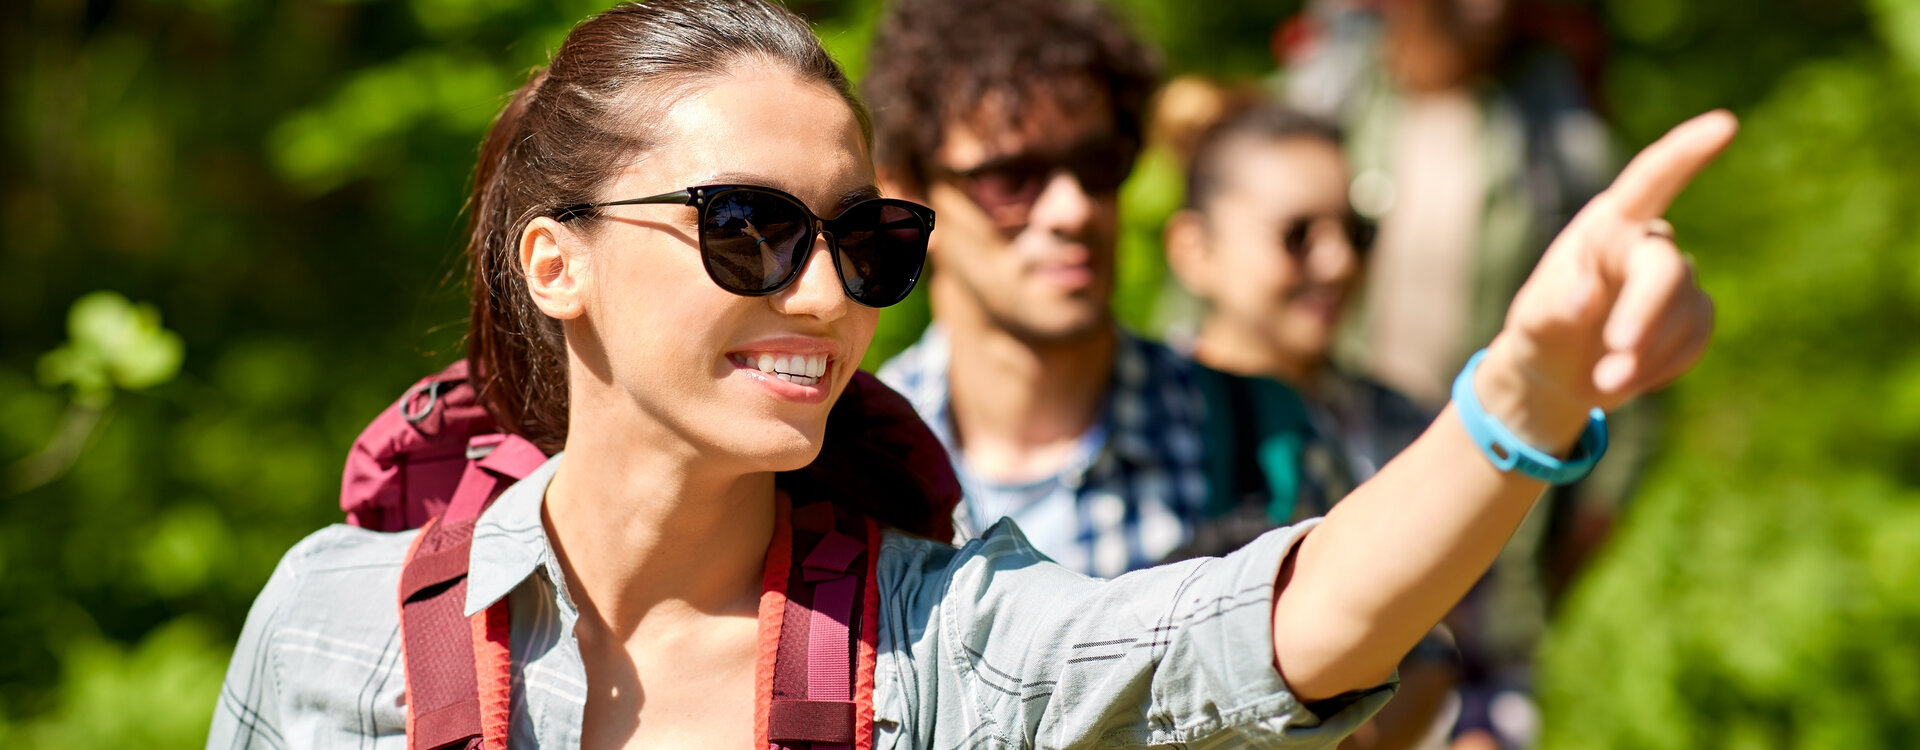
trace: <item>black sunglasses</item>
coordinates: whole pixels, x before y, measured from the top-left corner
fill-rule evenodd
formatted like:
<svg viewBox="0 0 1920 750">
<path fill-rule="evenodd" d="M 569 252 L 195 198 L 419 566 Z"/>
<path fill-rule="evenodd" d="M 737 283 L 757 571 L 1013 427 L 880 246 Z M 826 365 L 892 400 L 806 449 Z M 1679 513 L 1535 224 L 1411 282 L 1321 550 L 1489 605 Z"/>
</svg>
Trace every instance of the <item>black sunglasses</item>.
<svg viewBox="0 0 1920 750">
<path fill-rule="evenodd" d="M 744 296 L 765 296 L 780 292 L 799 278 L 811 254 L 813 238 L 824 232 L 847 296 L 863 305 L 878 308 L 897 304 L 912 291 L 924 266 L 929 235 L 934 225 L 934 212 L 925 206 L 897 199 L 869 199 L 848 207 L 831 220 L 818 217 L 798 198 L 774 188 L 746 185 L 708 185 L 642 198 L 566 206 L 554 214 L 557 221 L 568 222 L 603 207 L 650 204 L 679 204 L 699 207 L 698 233 L 703 266 L 712 280 L 723 289 Z"/>
<path fill-rule="evenodd" d="M 1058 153 L 1022 153 L 993 159 L 966 169 L 950 169 L 934 165 L 930 170 L 936 178 L 954 183 L 978 205 L 1004 230 L 1016 230 L 1027 225 L 1030 210 L 1057 171 L 1064 171 L 1073 175 L 1087 194 L 1096 196 L 1113 194 L 1120 188 L 1132 169 L 1137 148 L 1131 140 L 1109 135 L 1089 139 Z"/>
<path fill-rule="evenodd" d="M 1323 216 L 1301 217 L 1290 220 L 1283 228 L 1281 239 L 1282 247 L 1287 254 L 1296 261 L 1303 260 L 1311 250 L 1311 242 L 1316 226 L 1326 221 L 1336 222 L 1355 255 L 1364 257 L 1370 252 L 1377 236 L 1377 224 L 1349 209 L 1345 214 Z"/>
</svg>

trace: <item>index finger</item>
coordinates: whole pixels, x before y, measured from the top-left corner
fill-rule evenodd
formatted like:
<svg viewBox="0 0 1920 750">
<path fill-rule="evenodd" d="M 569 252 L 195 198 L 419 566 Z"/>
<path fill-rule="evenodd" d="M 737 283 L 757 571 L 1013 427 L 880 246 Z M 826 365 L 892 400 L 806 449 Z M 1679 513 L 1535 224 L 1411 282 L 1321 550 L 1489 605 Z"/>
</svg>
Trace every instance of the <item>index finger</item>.
<svg viewBox="0 0 1920 750">
<path fill-rule="evenodd" d="M 1639 153 L 1626 167 L 1607 190 L 1608 198 L 1627 221 L 1642 221 L 1660 218 L 1688 183 L 1728 145 L 1738 129 L 1738 121 L 1732 113 L 1722 109 L 1701 114 L 1682 123 Z"/>
</svg>

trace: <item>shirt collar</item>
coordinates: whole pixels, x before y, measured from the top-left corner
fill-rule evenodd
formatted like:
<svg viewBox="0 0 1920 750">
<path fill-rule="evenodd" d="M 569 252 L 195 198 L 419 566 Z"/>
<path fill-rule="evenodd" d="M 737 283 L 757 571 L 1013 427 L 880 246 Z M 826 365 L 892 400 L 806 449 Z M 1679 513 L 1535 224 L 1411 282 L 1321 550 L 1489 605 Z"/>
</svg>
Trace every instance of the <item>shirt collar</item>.
<svg viewBox="0 0 1920 750">
<path fill-rule="evenodd" d="M 525 478 L 512 485 L 484 511 L 475 524 L 469 562 L 465 614 L 470 617 L 498 601 L 543 566 L 547 566 L 556 589 L 564 590 L 542 518 L 542 511 L 546 490 L 557 470 L 563 454 L 556 454 Z"/>
<path fill-rule="evenodd" d="M 1110 447 L 1119 459 L 1137 464 L 1159 461 L 1157 428 L 1151 422 L 1146 403 L 1156 397 L 1153 389 L 1178 387 L 1177 383 L 1163 382 L 1170 373 L 1160 372 L 1175 355 L 1120 329 L 1110 384 L 1100 418 L 1088 434 L 1108 437 L 1100 448 Z M 889 380 L 909 401 L 951 453 L 959 455 L 952 424 L 949 379 L 951 360 L 951 340 L 944 328 L 934 323 L 903 357 L 901 374 Z"/>
<path fill-rule="evenodd" d="M 943 327 L 936 323 L 928 325 L 919 341 L 899 356 L 899 368 L 882 368 L 883 380 L 902 394 L 951 454 L 957 455 L 950 415 L 949 371 L 951 360 L 951 341 Z"/>
</svg>

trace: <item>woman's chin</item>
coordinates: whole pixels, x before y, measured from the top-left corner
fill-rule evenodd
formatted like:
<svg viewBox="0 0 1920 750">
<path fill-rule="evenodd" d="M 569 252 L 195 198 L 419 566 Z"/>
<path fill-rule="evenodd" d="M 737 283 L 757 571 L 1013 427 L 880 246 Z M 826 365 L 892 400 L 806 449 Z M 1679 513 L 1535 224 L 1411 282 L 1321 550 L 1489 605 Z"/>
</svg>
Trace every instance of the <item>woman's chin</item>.
<svg viewBox="0 0 1920 750">
<path fill-rule="evenodd" d="M 777 472 L 798 470 L 812 463 L 818 456 L 824 443 L 824 424 L 805 428 L 785 423 L 778 424 L 754 430 L 754 434 L 738 436 L 745 439 L 723 449 L 740 457 L 759 471 Z"/>
</svg>

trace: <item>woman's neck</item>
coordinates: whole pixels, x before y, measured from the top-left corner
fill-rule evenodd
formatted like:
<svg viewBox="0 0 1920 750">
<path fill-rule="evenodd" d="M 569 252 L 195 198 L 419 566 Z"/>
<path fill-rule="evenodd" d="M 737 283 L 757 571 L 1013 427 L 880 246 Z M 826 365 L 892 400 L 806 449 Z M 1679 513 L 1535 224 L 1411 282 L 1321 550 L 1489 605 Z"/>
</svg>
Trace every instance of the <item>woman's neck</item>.
<svg viewBox="0 0 1920 750">
<path fill-rule="evenodd" d="M 590 417 L 570 425 L 567 454 L 547 491 L 544 519 L 567 577 L 568 588 L 586 623 L 603 625 L 615 640 L 626 641 L 649 617 L 686 615 L 751 614 L 757 607 L 766 550 L 775 528 L 774 475 L 770 472 L 740 473 L 693 450 L 661 450 L 673 440 L 627 433 L 624 439 Z"/>
<path fill-rule="evenodd" d="M 1215 318 L 1210 318 L 1203 326 L 1195 341 L 1194 358 L 1202 364 L 1220 371 L 1237 375 L 1269 378 L 1281 381 L 1301 392 L 1310 394 L 1315 390 L 1319 375 L 1326 365 L 1324 358 L 1290 356 L 1261 338 Z"/>
</svg>

